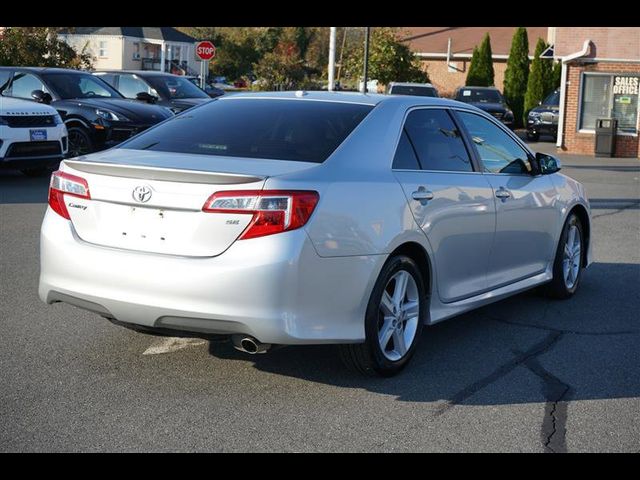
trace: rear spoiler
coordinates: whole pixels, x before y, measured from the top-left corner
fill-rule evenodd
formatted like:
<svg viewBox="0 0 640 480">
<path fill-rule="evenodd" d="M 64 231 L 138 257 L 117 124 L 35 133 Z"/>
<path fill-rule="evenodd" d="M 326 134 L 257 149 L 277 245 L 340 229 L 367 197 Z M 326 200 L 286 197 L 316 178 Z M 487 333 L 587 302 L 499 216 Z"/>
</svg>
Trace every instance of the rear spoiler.
<svg viewBox="0 0 640 480">
<path fill-rule="evenodd" d="M 173 169 L 105 163 L 91 162 L 86 162 L 74 160 L 64 160 L 62 163 L 75 170 L 87 173 L 108 175 L 118 177 L 165 181 L 173 181 L 189 183 L 210 184 L 239 184 L 256 182 L 268 178 L 265 176 L 259 176 L 222 172 L 207 172 L 191 170 Z"/>
</svg>

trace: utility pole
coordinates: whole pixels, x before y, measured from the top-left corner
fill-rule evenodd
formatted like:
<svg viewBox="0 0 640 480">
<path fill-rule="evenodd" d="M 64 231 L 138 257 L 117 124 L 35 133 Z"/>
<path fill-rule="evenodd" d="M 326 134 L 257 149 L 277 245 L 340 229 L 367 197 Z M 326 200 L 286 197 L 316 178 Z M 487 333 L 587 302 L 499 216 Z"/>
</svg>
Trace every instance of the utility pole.
<svg viewBox="0 0 640 480">
<path fill-rule="evenodd" d="M 336 27 L 330 27 L 330 41 L 329 54 L 328 77 L 328 91 L 333 91 L 335 84 L 335 76 L 334 78 L 335 70 L 335 58 L 336 36 Z"/>
<path fill-rule="evenodd" d="M 370 27 L 366 27 L 365 33 L 364 56 L 364 71 L 363 75 L 364 77 L 362 93 L 367 93 L 368 68 L 369 47 Z"/>
<path fill-rule="evenodd" d="M 343 38 L 341 48 L 339 63 L 338 65 L 337 80 L 339 82 L 341 78 L 341 72 L 343 61 L 343 56 L 346 39 L 347 31 L 347 27 L 343 27 Z"/>
</svg>

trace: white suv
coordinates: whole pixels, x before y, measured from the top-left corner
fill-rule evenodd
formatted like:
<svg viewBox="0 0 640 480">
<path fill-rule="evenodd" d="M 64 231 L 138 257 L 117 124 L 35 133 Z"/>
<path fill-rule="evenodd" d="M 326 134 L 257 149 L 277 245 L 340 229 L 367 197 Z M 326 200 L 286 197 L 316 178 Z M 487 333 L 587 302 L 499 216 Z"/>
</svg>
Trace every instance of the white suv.
<svg viewBox="0 0 640 480">
<path fill-rule="evenodd" d="M 41 175 L 48 172 L 48 168 L 54 166 L 63 159 L 68 149 L 68 135 L 66 127 L 56 109 L 50 106 L 26 100 L 4 97 L 0 95 L 0 169 L 8 168 L 21 170 L 24 174 L 32 176 Z"/>
</svg>

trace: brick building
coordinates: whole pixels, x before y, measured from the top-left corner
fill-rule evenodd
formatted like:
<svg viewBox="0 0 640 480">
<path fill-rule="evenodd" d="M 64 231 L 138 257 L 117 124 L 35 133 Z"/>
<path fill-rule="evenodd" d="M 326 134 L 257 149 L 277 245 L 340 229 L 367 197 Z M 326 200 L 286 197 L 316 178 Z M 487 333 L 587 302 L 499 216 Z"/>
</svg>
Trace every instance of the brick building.
<svg viewBox="0 0 640 480">
<path fill-rule="evenodd" d="M 550 39 L 554 46 L 553 57 L 563 63 L 562 72 L 559 127 L 557 147 L 570 153 L 593 154 L 595 138 L 595 123 L 598 118 L 618 118 L 618 126 L 615 156 L 640 158 L 640 144 L 638 138 L 638 131 L 640 127 L 639 101 L 640 85 L 640 29 L 636 27 L 550 27 Z"/>
<path fill-rule="evenodd" d="M 507 59 L 510 51 L 512 38 L 516 27 L 413 27 L 404 29 L 403 39 L 422 61 L 429 75 L 431 82 L 443 96 L 451 96 L 457 87 L 464 86 L 474 47 L 480 44 L 485 34 L 489 32 L 491 41 L 495 77 L 494 81 L 497 88 L 502 91 Z M 528 34 L 530 53 L 532 59 L 538 37 L 549 42 L 549 27 L 526 27 Z"/>
</svg>

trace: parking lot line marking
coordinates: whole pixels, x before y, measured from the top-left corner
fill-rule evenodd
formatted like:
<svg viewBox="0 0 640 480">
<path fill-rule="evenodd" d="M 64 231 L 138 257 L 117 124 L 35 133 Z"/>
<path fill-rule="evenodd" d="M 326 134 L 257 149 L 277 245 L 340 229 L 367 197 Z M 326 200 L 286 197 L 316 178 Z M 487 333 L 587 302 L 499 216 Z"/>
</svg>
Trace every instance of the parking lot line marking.
<svg viewBox="0 0 640 480">
<path fill-rule="evenodd" d="M 158 340 L 151 344 L 143 353 L 143 355 L 153 355 L 170 353 L 189 347 L 201 345 L 207 343 L 206 340 L 191 338 L 167 337 Z"/>
</svg>

